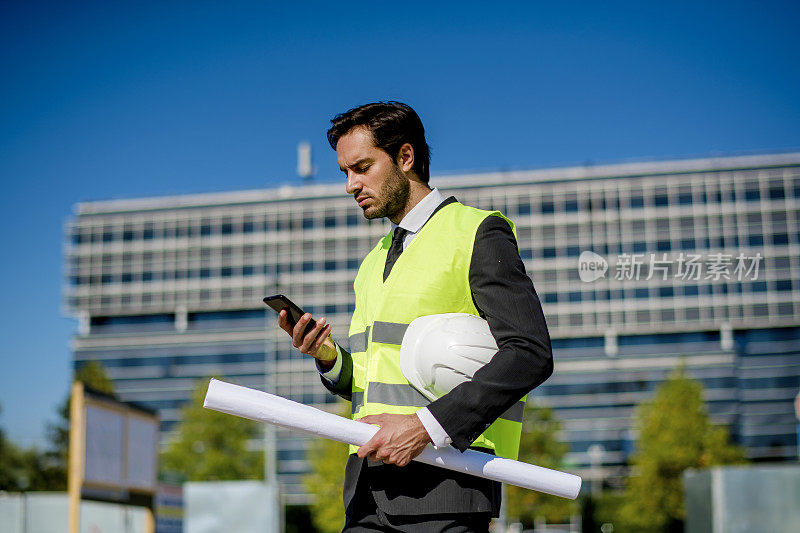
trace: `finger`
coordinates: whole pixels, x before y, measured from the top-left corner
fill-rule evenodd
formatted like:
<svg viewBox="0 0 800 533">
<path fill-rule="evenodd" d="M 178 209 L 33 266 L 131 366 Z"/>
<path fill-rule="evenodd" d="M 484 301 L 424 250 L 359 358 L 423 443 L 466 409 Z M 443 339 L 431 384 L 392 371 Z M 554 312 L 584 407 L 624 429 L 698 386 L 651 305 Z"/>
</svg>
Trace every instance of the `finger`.
<svg viewBox="0 0 800 533">
<path fill-rule="evenodd" d="M 358 421 L 370 424 L 373 417 L 373 415 L 368 415 L 358 419 Z"/>
<path fill-rule="evenodd" d="M 362 458 L 369 456 L 373 456 L 374 458 L 374 453 L 376 449 L 375 443 L 371 440 L 360 447 L 357 451 L 357 455 Z"/>
<path fill-rule="evenodd" d="M 316 354 L 315 346 L 320 339 L 323 343 L 325 338 L 322 333 L 324 329 L 326 329 L 328 325 L 324 317 L 317 321 L 315 327 L 308 331 L 304 338 L 304 346 L 307 342 L 308 345 L 305 350 L 306 353 L 312 356 Z"/>
<path fill-rule="evenodd" d="M 293 340 L 293 345 L 298 348 L 302 345 L 305 331 L 306 327 L 311 319 L 311 315 L 308 313 L 303 314 L 295 325 L 292 332 Z"/>
<path fill-rule="evenodd" d="M 291 336 L 293 332 L 292 328 L 289 326 L 287 318 L 287 313 L 285 309 L 279 312 L 278 317 L 278 323 L 279 327 L 289 334 Z"/>
<path fill-rule="evenodd" d="M 312 346 L 313 352 L 316 354 L 325 342 L 330 334 L 332 326 L 328 323 L 323 329 L 317 339 Z M 326 320 L 323 317 L 322 321 Z"/>
<path fill-rule="evenodd" d="M 363 417 L 358 420 L 364 422 L 368 424 L 376 425 L 380 426 L 384 419 L 384 416 L 381 414 L 377 415 L 368 415 Z"/>
<path fill-rule="evenodd" d="M 317 352 L 312 351 L 313 346 L 320 335 L 320 333 L 327 325 L 323 318 L 319 321 L 317 321 L 315 326 L 304 335 L 301 346 L 299 347 L 301 352 L 311 355 L 313 355 Z"/>
<path fill-rule="evenodd" d="M 381 461 L 387 464 L 391 462 L 392 453 L 384 447 L 380 447 L 375 453 L 376 458 Z"/>
</svg>

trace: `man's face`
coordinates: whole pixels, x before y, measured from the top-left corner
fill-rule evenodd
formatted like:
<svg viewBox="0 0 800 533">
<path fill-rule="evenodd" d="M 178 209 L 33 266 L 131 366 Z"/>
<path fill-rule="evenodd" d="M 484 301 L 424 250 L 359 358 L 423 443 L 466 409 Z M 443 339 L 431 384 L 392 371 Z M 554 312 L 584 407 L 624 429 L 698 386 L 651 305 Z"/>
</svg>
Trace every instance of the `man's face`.
<svg viewBox="0 0 800 533">
<path fill-rule="evenodd" d="M 409 181 L 393 159 L 385 152 L 375 146 L 371 132 L 364 128 L 355 128 L 340 138 L 336 146 L 337 158 L 340 168 L 347 178 L 346 187 L 347 194 L 352 194 L 367 219 L 387 217 L 397 223 L 409 199 L 410 189 Z"/>
</svg>

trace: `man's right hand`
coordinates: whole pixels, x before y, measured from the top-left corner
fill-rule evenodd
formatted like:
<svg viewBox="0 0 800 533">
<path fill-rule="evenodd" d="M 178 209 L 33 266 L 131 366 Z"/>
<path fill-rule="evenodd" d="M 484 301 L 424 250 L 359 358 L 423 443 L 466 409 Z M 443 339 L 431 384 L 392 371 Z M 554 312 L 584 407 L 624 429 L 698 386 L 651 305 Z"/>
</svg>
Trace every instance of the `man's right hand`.
<svg viewBox="0 0 800 533">
<path fill-rule="evenodd" d="M 299 319 L 293 328 L 289 323 L 287 309 L 282 309 L 278 316 L 278 325 L 291 336 L 293 345 L 303 353 L 311 356 L 319 360 L 322 367 L 328 369 L 332 368 L 337 356 L 337 351 L 330 335 L 331 328 L 324 317 L 317 321 L 315 327 L 311 329 L 304 335 L 306 327 L 311 319 L 311 315 L 307 312 Z"/>
</svg>

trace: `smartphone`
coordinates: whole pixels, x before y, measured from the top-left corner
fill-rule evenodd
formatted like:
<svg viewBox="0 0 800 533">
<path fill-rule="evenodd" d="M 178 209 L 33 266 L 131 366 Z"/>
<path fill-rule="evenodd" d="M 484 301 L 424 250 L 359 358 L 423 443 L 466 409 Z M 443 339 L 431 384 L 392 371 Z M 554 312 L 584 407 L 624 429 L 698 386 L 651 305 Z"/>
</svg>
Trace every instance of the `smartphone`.
<svg viewBox="0 0 800 533">
<path fill-rule="evenodd" d="M 284 295 L 278 294 L 279 295 L 268 296 L 263 299 L 264 303 L 278 313 L 285 308 L 287 311 L 287 320 L 293 328 L 299 320 L 305 313 L 301 308 Z M 304 335 L 316 326 L 316 322 L 312 317 L 304 331 Z"/>
</svg>

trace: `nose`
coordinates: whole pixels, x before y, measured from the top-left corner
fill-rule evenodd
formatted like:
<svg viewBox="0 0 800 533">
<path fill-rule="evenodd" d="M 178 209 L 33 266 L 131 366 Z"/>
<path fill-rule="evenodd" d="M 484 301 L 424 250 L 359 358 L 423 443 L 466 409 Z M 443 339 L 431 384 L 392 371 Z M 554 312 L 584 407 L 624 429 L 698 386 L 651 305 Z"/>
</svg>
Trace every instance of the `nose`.
<svg viewBox="0 0 800 533">
<path fill-rule="evenodd" d="M 347 170 L 346 187 L 346 192 L 349 194 L 355 194 L 361 190 L 361 184 L 357 174 L 351 170 Z"/>
</svg>

